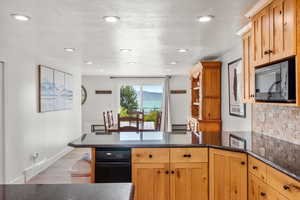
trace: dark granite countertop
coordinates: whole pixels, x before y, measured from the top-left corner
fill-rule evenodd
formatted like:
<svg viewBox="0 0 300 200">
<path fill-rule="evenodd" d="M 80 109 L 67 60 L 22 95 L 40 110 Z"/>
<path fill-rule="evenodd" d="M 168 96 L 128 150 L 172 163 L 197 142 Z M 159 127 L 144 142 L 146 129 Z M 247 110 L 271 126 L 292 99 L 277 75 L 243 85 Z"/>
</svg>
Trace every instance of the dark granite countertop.
<svg viewBox="0 0 300 200">
<path fill-rule="evenodd" d="M 133 185 L 130 183 L 114 183 L 110 184 L 61 184 L 39 185 L 28 184 L 26 185 L 0 185 L 0 199 L 7 200 L 117 200 L 133 200 Z"/>
<path fill-rule="evenodd" d="M 300 145 L 293 144 L 271 137 L 256 133 L 241 134 L 237 133 L 232 133 L 228 134 L 217 132 L 201 132 L 198 134 L 194 134 L 187 132 L 141 132 L 137 133 L 133 132 L 115 132 L 111 133 L 97 133 L 85 134 L 80 138 L 70 143 L 69 146 L 81 148 L 166 148 L 179 147 L 183 148 L 188 147 L 209 147 L 228 150 L 238 152 L 247 153 L 284 173 L 300 182 Z M 244 140 L 247 144 L 245 149 L 243 149 L 232 147 L 229 142 L 229 135 L 235 135 Z"/>
</svg>

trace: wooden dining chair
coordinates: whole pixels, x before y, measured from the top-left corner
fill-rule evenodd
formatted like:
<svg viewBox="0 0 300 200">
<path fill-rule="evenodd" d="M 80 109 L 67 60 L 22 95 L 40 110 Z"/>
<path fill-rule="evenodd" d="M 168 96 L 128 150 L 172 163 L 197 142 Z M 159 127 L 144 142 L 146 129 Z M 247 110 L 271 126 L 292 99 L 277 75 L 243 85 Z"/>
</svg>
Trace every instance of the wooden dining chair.
<svg viewBox="0 0 300 200">
<path fill-rule="evenodd" d="M 112 109 L 110 112 L 110 116 L 108 117 L 110 117 L 111 125 L 113 128 L 115 126 L 113 114 L 113 113 Z"/>
<path fill-rule="evenodd" d="M 105 112 L 107 113 L 106 117 L 107 115 L 108 127 L 109 128 L 111 128 L 113 126 L 111 121 L 110 112 L 109 111 Z"/>
<path fill-rule="evenodd" d="M 161 129 L 161 124 L 162 116 L 162 112 L 157 112 L 157 116 L 155 124 L 155 129 L 156 131 L 160 131 Z"/>
<path fill-rule="evenodd" d="M 133 113 L 131 116 L 125 117 L 120 117 L 120 114 L 118 114 L 118 131 L 121 132 L 138 132 L 139 130 L 139 122 L 138 115 L 136 114 L 134 115 Z M 122 123 L 123 122 L 128 122 L 128 125 L 123 126 Z"/>
<path fill-rule="evenodd" d="M 108 131 L 108 124 L 107 119 L 106 112 L 103 112 L 103 117 L 104 127 L 105 131 Z"/>
<path fill-rule="evenodd" d="M 134 116 L 137 115 L 139 122 L 139 130 L 143 130 L 144 128 L 144 110 L 140 111 L 128 111 L 128 115 L 130 116 Z"/>
</svg>

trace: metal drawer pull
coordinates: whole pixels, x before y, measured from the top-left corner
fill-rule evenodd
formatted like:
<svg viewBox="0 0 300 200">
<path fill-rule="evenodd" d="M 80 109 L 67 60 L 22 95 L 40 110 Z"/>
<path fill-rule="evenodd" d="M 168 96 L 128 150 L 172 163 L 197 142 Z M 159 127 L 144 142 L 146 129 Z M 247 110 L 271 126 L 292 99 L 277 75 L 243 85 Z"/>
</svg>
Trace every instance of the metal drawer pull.
<svg viewBox="0 0 300 200">
<path fill-rule="evenodd" d="M 169 171 L 165 171 L 165 174 L 169 174 Z"/>
<path fill-rule="evenodd" d="M 176 172 L 172 170 L 171 173 L 172 174 L 174 174 Z"/>
<path fill-rule="evenodd" d="M 293 184 L 287 184 L 289 185 L 284 185 L 283 188 L 285 190 L 293 190 L 294 189 L 300 191 L 300 187 Z"/>
<path fill-rule="evenodd" d="M 191 158 L 193 156 L 190 154 L 184 154 L 183 157 Z"/>
<path fill-rule="evenodd" d="M 149 158 L 152 158 L 154 156 L 151 154 L 149 154 Z"/>
<path fill-rule="evenodd" d="M 251 167 L 255 170 L 259 168 L 256 166 Z"/>
<path fill-rule="evenodd" d="M 266 196 L 266 193 L 262 192 L 259 194 L 262 196 Z"/>
<path fill-rule="evenodd" d="M 241 165 L 245 165 L 245 162 L 243 161 L 242 160 Z"/>
<path fill-rule="evenodd" d="M 287 185 L 284 185 L 283 188 L 285 190 L 289 190 L 291 188 Z"/>
</svg>

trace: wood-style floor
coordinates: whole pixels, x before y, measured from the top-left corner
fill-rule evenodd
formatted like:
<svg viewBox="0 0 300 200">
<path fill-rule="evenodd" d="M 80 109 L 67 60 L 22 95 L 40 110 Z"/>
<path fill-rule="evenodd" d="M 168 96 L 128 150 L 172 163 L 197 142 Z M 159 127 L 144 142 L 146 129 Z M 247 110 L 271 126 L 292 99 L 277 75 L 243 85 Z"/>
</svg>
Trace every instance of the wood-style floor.
<svg viewBox="0 0 300 200">
<path fill-rule="evenodd" d="M 89 183 L 89 178 L 85 177 L 80 177 L 72 178 L 71 175 L 71 170 L 75 163 L 83 157 L 85 153 L 90 153 L 91 149 L 74 149 L 74 150 L 60 159 L 47 169 L 39 174 L 33 178 L 27 183 L 32 184 L 60 184 L 81 183 Z"/>
</svg>

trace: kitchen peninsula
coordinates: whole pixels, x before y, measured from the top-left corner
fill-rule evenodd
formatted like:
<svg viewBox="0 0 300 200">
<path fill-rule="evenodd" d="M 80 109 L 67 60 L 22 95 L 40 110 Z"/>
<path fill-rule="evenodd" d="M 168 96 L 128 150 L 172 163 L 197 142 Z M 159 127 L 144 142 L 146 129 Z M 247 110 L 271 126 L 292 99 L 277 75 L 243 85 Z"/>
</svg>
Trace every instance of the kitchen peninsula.
<svg viewBox="0 0 300 200">
<path fill-rule="evenodd" d="M 261 195 L 261 193 L 285 197 L 292 200 L 300 199 L 300 166 L 294 163 L 299 161 L 299 154 L 293 152 L 294 159 L 289 160 L 282 157 L 290 152 L 274 153 L 274 149 L 268 143 L 273 142 L 279 148 L 283 145 L 290 145 L 278 140 L 274 141 L 256 133 L 252 133 L 252 147 L 248 149 L 240 149 L 229 146 L 219 132 L 204 132 L 194 133 L 176 132 L 172 133 L 158 132 L 140 132 L 136 133 L 118 132 L 113 133 L 98 133 L 86 134 L 68 145 L 79 148 L 92 148 L 92 182 L 134 182 L 136 199 L 178 199 L 189 196 L 198 197 L 202 199 L 218 199 L 222 196 L 226 199 L 247 199 L 247 195 Z M 291 147 L 290 151 L 299 152 L 299 145 Z M 123 164 L 114 168 L 111 164 L 116 161 Z M 263 191 L 257 191 L 258 186 L 263 184 Z"/>
</svg>

